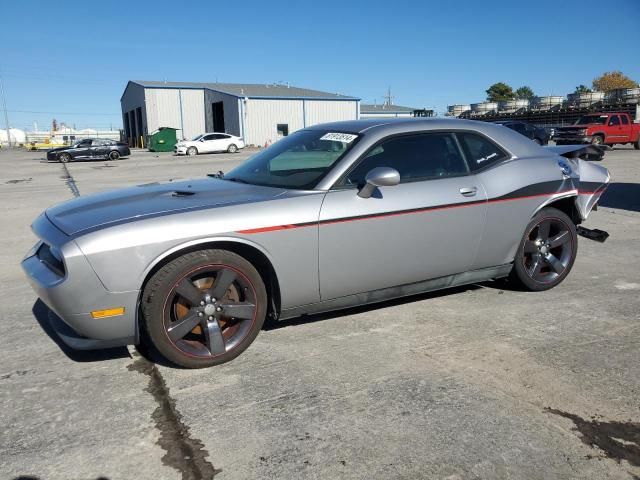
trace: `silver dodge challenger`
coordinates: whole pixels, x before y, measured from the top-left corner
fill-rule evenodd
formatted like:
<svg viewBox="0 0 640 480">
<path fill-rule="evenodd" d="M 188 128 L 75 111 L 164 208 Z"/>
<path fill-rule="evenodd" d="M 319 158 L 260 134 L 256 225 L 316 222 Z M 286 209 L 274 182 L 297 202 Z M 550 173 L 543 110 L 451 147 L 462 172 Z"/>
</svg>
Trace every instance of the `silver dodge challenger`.
<svg viewBox="0 0 640 480">
<path fill-rule="evenodd" d="M 54 314 L 49 317 L 60 338 L 73 348 L 87 349 L 148 342 L 174 364 L 192 369 L 228 362 L 244 351 L 255 339 L 267 317 L 278 320 L 504 277 L 530 291 L 548 290 L 562 282 L 572 268 L 578 249 L 577 227 L 585 220 L 610 182 L 607 169 L 576 157 L 585 146 L 541 147 L 516 132 L 494 124 L 453 119 L 353 120 L 313 126 L 296 132 L 264 150 L 230 172 L 187 181 L 147 184 L 74 199 L 46 210 L 31 225 L 39 240 L 21 263 L 34 290 Z"/>
</svg>

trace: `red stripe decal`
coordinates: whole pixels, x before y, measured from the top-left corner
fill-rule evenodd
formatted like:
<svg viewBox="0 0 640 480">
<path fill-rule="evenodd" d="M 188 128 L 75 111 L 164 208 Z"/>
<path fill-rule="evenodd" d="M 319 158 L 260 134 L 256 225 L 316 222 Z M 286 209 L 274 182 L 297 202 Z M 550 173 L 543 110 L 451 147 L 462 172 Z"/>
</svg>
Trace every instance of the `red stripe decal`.
<svg viewBox="0 0 640 480">
<path fill-rule="evenodd" d="M 309 226 L 334 224 L 396 216 L 427 212 L 478 205 L 486 202 L 484 201 L 473 201 L 469 202 L 451 205 L 428 207 L 406 211 L 394 212 L 366 215 L 360 217 L 325 220 L 317 222 L 313 222 L 297 224 L 293 224 L 274 226 L 242 230 L 236 232 L 242 234 L 253 234 L 308 227 Z M 509 198 L 487 200 L 486 203 L 496 203 L 505 202 L 557 195 L 576 192 L 582 194 L 587 194 L 596 193 L 598 190 L 594 192 L 584 192 L 573 189 L 551 193 L 547 193 L 517 197 Z"/>
</svg>

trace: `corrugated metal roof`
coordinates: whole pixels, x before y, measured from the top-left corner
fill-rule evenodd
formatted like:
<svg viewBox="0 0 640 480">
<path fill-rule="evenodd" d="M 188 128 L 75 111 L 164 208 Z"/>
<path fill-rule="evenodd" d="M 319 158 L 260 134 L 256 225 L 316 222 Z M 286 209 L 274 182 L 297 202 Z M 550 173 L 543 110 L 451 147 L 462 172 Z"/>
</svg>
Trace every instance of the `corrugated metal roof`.
<svg viewBox="0 0 640 480">
<path fill-rule="evenodd" d="M 403 113 L 414 112 L 415 108 L 396 105 L 390 104 L 360 104 L 360 110 L 361 114 L 372 113 Z"/>
<path fill-rule="evenodd" d="M 260 98 L 284 98 L 319 99 L 359 100 L 359 98 L 343 95 L 279 84 L 252 84 L 218 83 L 178 82 L 132 80 L 131 82 L 142 86 L 146 88 L 170 88 L 193 89 L 207 89 L 239 97 Z"/>
</svg>

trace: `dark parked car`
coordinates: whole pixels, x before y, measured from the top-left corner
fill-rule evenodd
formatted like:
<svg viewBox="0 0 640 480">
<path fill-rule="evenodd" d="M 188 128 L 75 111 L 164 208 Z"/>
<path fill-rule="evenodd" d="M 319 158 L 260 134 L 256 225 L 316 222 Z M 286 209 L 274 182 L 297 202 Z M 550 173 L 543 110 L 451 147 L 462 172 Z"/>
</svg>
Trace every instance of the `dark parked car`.
<svg viewBox="0 0 640 480">
<path fill-rule="evenodd" d="M 47 160 L 55 160 L 64 163 L 74 160 L 107 159 L 116 160 L 122 157 L 130 155 L 130 150 L 127 144 L 108 139 L 86 138 L 88 139 L 82 139 L 70 146 L 51 149 L 47 153 Z"/>
<path fill-rule="evenodd" d="M 517 132 L 529 138 L 540 145 L 547 145 L 550 138 L 550 136 L 546 129 L 520 121 L 499 121 L 494 123 L 500 124 Z"/>
</svg>

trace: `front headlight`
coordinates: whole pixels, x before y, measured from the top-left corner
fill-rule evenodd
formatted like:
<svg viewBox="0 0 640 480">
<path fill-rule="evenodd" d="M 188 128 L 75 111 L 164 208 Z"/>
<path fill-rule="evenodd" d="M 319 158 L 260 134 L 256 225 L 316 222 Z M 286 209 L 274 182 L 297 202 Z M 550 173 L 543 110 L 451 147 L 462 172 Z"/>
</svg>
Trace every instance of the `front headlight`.
<svg viewBox="0 0 640 480">
<path fill-rule="evenodd" d="M 577 133 L 579 134 L 577 135 L 581 135 L 583 136 L 587 134 L 587 129 L 579 129 Z"/>
</svg>

